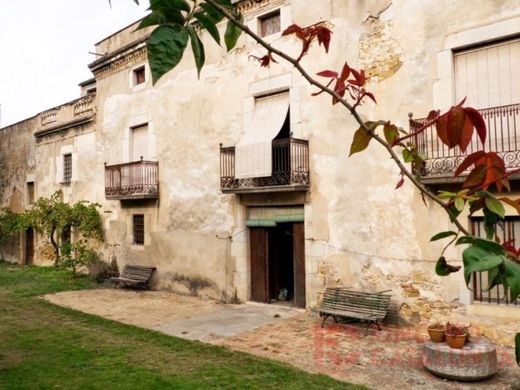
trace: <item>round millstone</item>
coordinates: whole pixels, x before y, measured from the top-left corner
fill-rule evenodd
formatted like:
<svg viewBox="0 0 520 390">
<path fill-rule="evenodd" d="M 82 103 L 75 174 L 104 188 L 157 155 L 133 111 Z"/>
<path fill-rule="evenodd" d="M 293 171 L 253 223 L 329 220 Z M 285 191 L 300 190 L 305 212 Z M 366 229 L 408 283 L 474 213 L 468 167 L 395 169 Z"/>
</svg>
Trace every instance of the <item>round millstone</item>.
<svg viewBox="0 0 520 390">
<path fill-rule="evenodd" d="M 484 379 L 489 377 L 496 373 L 497 369 L 497 359 L 496 348 L 491 344 L 483 340 L 477 340 L 468 343 L 461 349 L 455 349 L 451 348 L 445 343 L 436 343 L 429 341 L 425 342 L 423 353 L 423 365 L 432 373 L 440 377 L 452 380 L 465 381 L 475 381 Z"/>
</svg>

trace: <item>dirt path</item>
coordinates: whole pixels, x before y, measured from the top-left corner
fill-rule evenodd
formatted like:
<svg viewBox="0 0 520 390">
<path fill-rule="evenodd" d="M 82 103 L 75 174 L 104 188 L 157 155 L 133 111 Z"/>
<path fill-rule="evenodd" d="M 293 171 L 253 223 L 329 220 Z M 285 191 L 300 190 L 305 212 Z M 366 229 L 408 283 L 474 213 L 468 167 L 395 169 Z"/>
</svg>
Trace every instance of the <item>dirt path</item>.
<svg viewBox="0 0 520 390">
<path fill-rule="evenodd" d="M 316 314 L 279 306 L 254 304 L 226 305 L 214 301 L 178 295 L 166 292 L 139 292 L 103 289 L 67 292 L 45 296 L 47 300 L 56 304 L 130 324 L 160 331 L 175 336 L 199 340 L 288 363 L 304 370 L 323 373 L 338 379 L 367 385 L 377 389 L 515 389 L 520 390 L 520 369 L 514 364 L 513 349 L 497 347 L 500 370 L 492 379 L 478 383 L 463 384 L 440 379 L 427 372 L 421 364 L 422 343 L 426 335 L 418 333 L 411 328 L 384 327 L 382 332 L 372 328 L 368 336 L 364 337 L 364 330 L 356 326 L 329 324 L 323 329 Z"/>
</svg>

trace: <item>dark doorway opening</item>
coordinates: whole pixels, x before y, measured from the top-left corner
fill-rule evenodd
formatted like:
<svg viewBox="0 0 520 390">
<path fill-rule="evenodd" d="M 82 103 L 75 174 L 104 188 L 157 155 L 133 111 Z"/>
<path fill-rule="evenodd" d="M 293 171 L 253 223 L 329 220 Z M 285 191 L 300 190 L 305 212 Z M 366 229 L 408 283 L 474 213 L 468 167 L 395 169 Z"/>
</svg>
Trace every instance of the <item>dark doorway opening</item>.
<svg viewBox="0 0 520 390">
<path fill-rule="evenodd" d="M 28 228 L 25 233 L 25 263 L 26 265 L 30 265 L 34 264 L 34 231 L 32 228 Z"/>
<path fill-rule="evenodd" d="M 251 300 L 266 303 L 280 302 L 288 302 L 301 307 L 305 307 L 305 269 L 304 250 L 303 221 L 293 223 L 279 223 L 272 227 L 256 227 L 250 229 L 251 251 Z"/>
</svg>

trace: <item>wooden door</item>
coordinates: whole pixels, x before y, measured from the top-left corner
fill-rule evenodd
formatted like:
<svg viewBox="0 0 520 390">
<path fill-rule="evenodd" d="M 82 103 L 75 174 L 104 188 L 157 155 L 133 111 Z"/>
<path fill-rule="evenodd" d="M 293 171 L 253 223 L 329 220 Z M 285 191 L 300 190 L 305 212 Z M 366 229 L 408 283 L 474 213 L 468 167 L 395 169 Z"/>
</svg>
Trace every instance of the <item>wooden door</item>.
<svg viewBox="0 0 520 390">
<path fill-rule="evenodd" d="M 25 264 L 28 265 L 32 265 L 34 262 L 34 231 L 31 227 L 26 230 L 25 245 Z"/>
<path fill-rule="evenodd" d="M 268 251 L 267 228 L 250 228 L 250 252 L 251 274 L 251 300 L 258 302 L 269 303 L 269 292 L 268 257 Z"/>
<path fill-rule="evenodd" d="M 293 224 L 293 254 L 294 258 L 293 262 L 294 268 L 294 304 L 299 307 L 306 307 L 305 276 L 305 251 L 304 226 L 303 222 L 298 222 Z"/>
</svg>

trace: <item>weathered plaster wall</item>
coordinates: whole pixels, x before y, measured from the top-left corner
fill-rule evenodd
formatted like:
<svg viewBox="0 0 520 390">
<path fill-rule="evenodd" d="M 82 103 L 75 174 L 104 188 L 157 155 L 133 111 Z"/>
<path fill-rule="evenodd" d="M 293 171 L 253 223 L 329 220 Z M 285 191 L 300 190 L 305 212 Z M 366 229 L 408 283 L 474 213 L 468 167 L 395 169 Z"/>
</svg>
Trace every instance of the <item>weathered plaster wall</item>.
<svg viewBox="0 0 520 390">
<path fill-rule="evenodd" d="M 32 133 L 36 122 L 36 118 L 30 118 L 28 120 L 0 129 L 0 207 L 7 207 L 16 212 L 22 212 L 27 206 L 26 189 L 27 177 L 34 172 L 36 163 L 34 157 L 34 144 L 32 141 Z M 22 255 L 23 235 L 17 235 L 10 238 L 0 246 L 0 259 L 12 262 L 21 262 L 23 258 Z"/>
<path fill-rule="evenodd" d="M 99 73 L 97 79 L 98 110 L 95 132 L 85 132 L 39 145 L 36 154 L 38 160 L 39 194 L 51 194 L 57 186 L 53 168 L 57 151 L 67 145 L 78 153 L 78 181 L 71 186 L 70 199 L 88 199 L 102 204 L 106 234 L 105 258 L 117 260 L 120 268 L 127 263 L 149 264 L 158 267 L 155 287 L 220 298 L 246 300 L 250 298 L 249 237 L 245 222 L 247 205 L 303 205 L 305 216 L 307 305 L 315 305 L 325 285 L 337 284 L 378 291 L 391 289 L 395 298 L 403 303 L 402 315 L 412 322 L 430 319 L 435 311 L 450 314 L 453 302 L 470 303 L 469 294 L 459 274 L 441 279 L 433 274 L 434 265 L 443 243 L 430 243 L 429 239 L 435 232 L 449 229 L 449 221 L 439 208 L 427 201 L 425 205 L 409 183 L 399 190 L 393 190 L 400 174 L 381 147 L 370 145 L 367 152 L 347 158 L 356 124 L 343 108 L 331 105 L 327 96 L 312 97 L 313 88 L 291 67 L 281 61 L 265 70 L 248 56 L 264 54 L 262 49 L 243 36 L 234 50 L 228 53 L 204 34 L 206 46 L 206 64 L 198 81 L 190 51 L 178 66 L 152 88 L 148 71 L 146 85 L 136 87 L 131 84 L 131 70 L 146 62 L 143 54 L 137 54 L 119 66 Z M 271 2 L 284 8 L 284 23 L 309 24 L 326 19 L 333 31 L 329 54 L 324 56 L 322 48 L 314 47 L 301 62 L 311 75 L 325 69 L 340 69 L 345 61 L 353 66 L 366 68 L 370 78 L 367 88 L 377 96 L 378 104 L 368 103 L 360 110 L 366 120 L 389 119 L 401 127 L 408 128 L 408 112 L 420 118 L 433 108 L 435 86 L 439 79 L 438 53 L 445 51 L 450 34 L 520 16 L 520 8 L 515 1 L 438 1 L 433 8 L 416 1 L 312 1 L 312 13 L 306 0 Z M 219 143 L 229 146 L 237 144 L 251 114 L 250 103 L 254 92 L 278 76 L 290 79 L 292 128 L 310 141 L 311 190 L 302 198 L 271 197 L 265 200 L 222 194 L 219 189 Z M 104 196 L 104 164 L 127 163 L 129 128 L 144 121 L 149 125 L 150 158 L 159 161 L 160 196 L 158 201 L 136 202 L 107 201 Z M 100 43 L 98 50 L 112 51 L 141 37 L 143 32 L 134 35 L 128 29 Z M 145 246 L 132 245 L 131 218 L 137 212 L 145 215 Z M 295 38 L 276 35 L 268 38 L 275 46 L 294 54 L 298 53 L 300 44 Z M 246 16 L 246 21 L 253 25 L 252 16 L 270 11 L 264 2 Z M 451 249 L 447 254 L 448 261 L 459 265 L 460 251 Z"/>
</svg>

